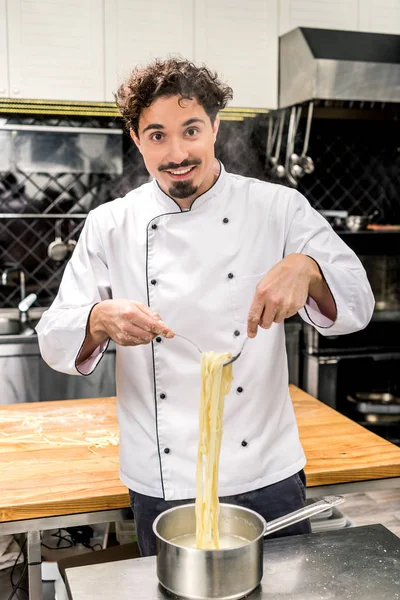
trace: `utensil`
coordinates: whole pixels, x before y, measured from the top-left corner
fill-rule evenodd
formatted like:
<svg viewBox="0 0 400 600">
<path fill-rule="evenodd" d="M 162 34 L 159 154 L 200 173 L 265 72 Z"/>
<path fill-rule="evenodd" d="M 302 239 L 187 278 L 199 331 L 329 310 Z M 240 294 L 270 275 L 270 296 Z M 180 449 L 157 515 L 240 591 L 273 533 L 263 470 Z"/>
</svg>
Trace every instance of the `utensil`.
<svg viewBox="0 0 400 600">
<path fill-rule="evenodd" d="M 295 130 L 296 112 L 296 108 L 294 105 L 291 110 L 289 121 L 287 143 L 286 149 L 285 172 L 286 176 L 289 182 L 293 187 L 297 187 L 298 183 L 296 178 L 295 180 L 290 167 L 290 158 L 293 153 L 294 143 Z"/>
<path fill-rule="evenodd" d="M 48 257 L 53 260 L 57 262 L 64 260 L 68 253 L 68 247 L 66 243 L 62 240 L 61 231 L 61 227 L 62 219 L 56 221 L 55 228 L 55 240 L 49 244 L 48 249 Z"/>
<path fill-rule="evenodd" d="M 49 244 L 47 252 L 49 258 L 57 262 L 61 262 L 65 259 L 67 255 L 72 253 L 77 243 L 75 240 L 71 239 L 66 242 L 62 239 L 61 230 L 61 224 L 64 219 L 60 219 L 56 221 L 55 228 L 55 240 Z"/>
<path fill-rule="evenodd" d="M 239 353 L 232 357 L 226 362 L 222 365 L 225 366 L 231 364 L 237 360 L 241 354 L 246 343 L 249 338 L 247 337 L 246 337 L 239 352 Z M 183 339 L 192 344 L 198 351 L 201 355 L 203 353 L 201 349 L 197 346 L 197 344 L 190 339 L 182 335 L 175 333 L 175 336 Z"/>
<path fill-rule="evenodd" d="M 160 584 L 172 594 L 192 600 L 236 600 L 249 594 L 260 584 L 263 574 L 263 561 L 264 537 L 289 525 L 308 518 L 344 501 L 344 497 L 328 496 L 319 501 L 267 523 L 261 515 L 244 507 L 220 503 L 219 528 L 220 536 L 235 536 L 248 540 L 248 544 L 219 550 L 205 550 L 181 546 L 172 541 L 180 536 L 193 535 L 196 530 L 195 504 L 188 504 L 169 509 L 157 517 L 153 524 L 153 528 L 157 541 L 157 574 Z"/>
<path fill-rule="evenodd" d="M 289 159 L 289 169 L 294 178 L 297 179 L 304 174 L 302 169 L 299 164 L 300 156 L 294 151 L 295 143 L 296 136 L 301 115 L 302 109 L 301 105 L 296 109 L 296 114 L 293 132 L 292 138 L 291 149 L 291 153 Z"/>
<path fill-rule="evenodd" d="M 279 164 L 279 159 L 283 134 L 284 123 L 285 119 L 285 111 L 281 111 L 279 119 L 279 124 L 275 154 L 270 158 L 272 166 L 271 173 L 280 179 L 284 177 L 285 173 L 285 168 L 283 164 Z"/>
<path fill-rule="evenodd" d="M 279 126 L 278 117 L 274 125 L 274 117 L 270 114 L 268 118 L 268 129 L 266 151 L 266 155 L 265 168 L 268 170 L 273 167 L 277 163 L 273 161 L 275 161 L 275 157 L 272 157 L 272 152 L 275 142 Z"/>
<path fill-rule="evenodd" d="M 303 169 L 303 174 L 309 174 L 313 172 L 315 167 L 312 158 L 309 156 L 307 156 L 311 127 L 313 112 L 314 102 L 309 103 L 305 135 L 303 149 L 299 161 L 299 166 Z"/>
<path fill-rule="evenodd" d="M 241 354 L 247 341 L 250 338 L 246 337 L 242 345 L 241 349 L 238 354 L 234 356 L 229 360 L 223 364 L 223 366 L 227 366 L 227 365 L 231 364 L 237 360 Z"/>
</svg>

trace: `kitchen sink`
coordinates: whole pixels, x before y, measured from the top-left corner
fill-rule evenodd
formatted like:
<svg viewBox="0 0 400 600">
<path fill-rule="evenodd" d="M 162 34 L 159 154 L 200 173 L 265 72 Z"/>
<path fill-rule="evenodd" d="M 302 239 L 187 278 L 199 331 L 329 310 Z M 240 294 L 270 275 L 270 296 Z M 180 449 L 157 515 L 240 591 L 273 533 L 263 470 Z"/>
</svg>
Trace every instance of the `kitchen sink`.
<svg viewBox="0 0 400 600">
<path fill-rule="evenodd" d="M 21 328 L 19 320 L 15 319 L 11 319 L 0 317 L 0 335 L 14 335 L 20 333 Z"/>
<path fill-rule="evenodd" d="M 27 324 L 22 327 L 19 319 L 11 318 L 4 317 L 0 316 L 0 336 L 31 335 L 36 335 L 32 328 L 37 324 L 38 320 L 36 319 L 31 321 L 30 324 Z"/>
</svg>

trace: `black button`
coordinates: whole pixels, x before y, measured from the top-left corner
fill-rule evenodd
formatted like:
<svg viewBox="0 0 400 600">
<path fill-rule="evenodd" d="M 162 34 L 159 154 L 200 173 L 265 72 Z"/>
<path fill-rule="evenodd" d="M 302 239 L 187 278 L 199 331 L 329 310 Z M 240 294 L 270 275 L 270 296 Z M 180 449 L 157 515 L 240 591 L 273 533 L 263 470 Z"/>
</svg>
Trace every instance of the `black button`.
<svg viewBox="0 0 400 600">
<path fill-rule="evenodd" d="M 243 392 L 243 388 L 242 387 L 238 387 L 237 390 L 238 393 L 242 393 Z"/>
<path fill-rule="evenodd" d="M 244 440 L 241 442 L 241 444 L 244 448 L 245 447 L 249 444 Z"/>
<path fill-rule="evenodd" d="M 152 229 L 155 230 L 157 229 L 157 225 L 156 224 L 152 224 Z"/>
<path fill-rule="evenodd" d="M 230 221 L 229 220 L 228 218 L 224 218 L 223 221 L 224 224 L 226 224 Z"/>
<path fill-rule="evenodd" d="M 234 334 L 236 337 L 240 336 L 240 331 L 236 330 L 235 330 Z"/>
<path fill-rule="evenodd" d="M 231 279 L 235 276 L 231 273 L 229 273 L 228 276 L 229 279 Z"/>
<path fill-rule="evenodd" d="M 152 285 L 156 285 L 157 281 L 156 279 L 152 279 L 151 282 Z"/>
<path fill-rule="evenodd" d="M 165 454 L 169 454 L 170 453 L 170 449 L 169 448 L 165 448 L 164 451 Z"/>
<path fill-rule="evenodd" d="M 161 393 L 160 396 L 161 399 L 165 399 L 166 398 L 166 394 L 165 393 Z"/>
<path fill-rule="evenodd" d="M 156 337 L 156 342 L 160 343 L 162 340 L 162 338 L 160 337 Z"/>
</svg>

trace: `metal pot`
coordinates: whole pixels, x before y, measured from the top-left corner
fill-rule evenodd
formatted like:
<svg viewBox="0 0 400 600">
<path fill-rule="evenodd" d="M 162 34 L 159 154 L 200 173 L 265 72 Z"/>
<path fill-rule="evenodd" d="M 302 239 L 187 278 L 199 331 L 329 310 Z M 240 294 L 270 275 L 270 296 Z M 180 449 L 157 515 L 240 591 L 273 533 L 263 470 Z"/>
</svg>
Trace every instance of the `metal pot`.
<svg viewBox="0 0 400 600">
<path fill-rule="evenodd" d="M 344 497 L 328 496 L 317 502 L 268 523 L 258 513 L 240 506 L 228 504 L 220 504 L 219 530 L 221 538 L 224 534 L 239 536 L 248 540 L 247 544 L 233 548 L 217 550 L 204 550 L 180 546 L 171 541 L 180 536 L 194 533 L 196 529 L 195 504 L 189 504 L 169 509 L 158 516 L 153 525 L 153 530 L 157 539 L 157 574 L 160 584 L 168 591 L 174 595 L 192 600 L 236 600 L 249 594 L 260 584 L 263 574 L 263 558 L 264 536 L 290 525 L 310 517 L 344 501 Z"/>
<path fill-rule="evenodd" d="M 372 214 L 368 215 L 350 215 L 345 218 L 345 224 L 348 229 L 353 232 L 362 231 L 360 230 L 365 230 L 367 226 L 371 221 L 379 212 L 377 209 Z"/>
</svg>

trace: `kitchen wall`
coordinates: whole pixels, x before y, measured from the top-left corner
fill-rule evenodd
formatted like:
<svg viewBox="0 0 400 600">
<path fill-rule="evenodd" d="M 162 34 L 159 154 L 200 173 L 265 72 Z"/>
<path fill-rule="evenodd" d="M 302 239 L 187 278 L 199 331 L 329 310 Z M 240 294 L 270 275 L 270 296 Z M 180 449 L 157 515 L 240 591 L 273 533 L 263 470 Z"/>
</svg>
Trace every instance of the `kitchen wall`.
<svg viewBox="0 0 400 600">
<path fill-rule="evenodd" d="M 317 209 L 347 210 L 354 214 L 368 213 L 377 208 L 380 212 L 378 219 L 380 223 L 400 223 L 400 121 L 379 121 L 315 118 L 312 125 L 309 152 L 315 163 L 315 172 L 300 180 L 299 189 Z M 52 204 L 52 211 L 63 213 L 71 209 L 86 212 L 105 202 L 125 194 L 149 179 L 140 154 L 128 136 L 124 134 L 123 141 L 123 175 L 95 173 L 76 173 L 69 177 L 47 173 L 29 174 L 17 169 L 0 173 L 0 212 L 32 212 L 33 205 L 37 208 L 39 202 L 44 209 Z M 17 263 L 27 271 L 27 290 L 38 293 L 37 306 L 48 306 L 56 294 L 67 259 L 58 264 L 47 257 L 47 247 L 55 238 L 54 220 L 0 220 L 0 267 L 10 263 Z M 216 147 L 216 153 L 228 171 L 266 180 L 272 180 L 265 168 L 265 150 L 267 134 L 267 115 L 259 115 L 239 121 L 222 121 Z M 33 117 L 18 117 L 20 123 L 71 125 L 78 127 L 123 127 L 118 119 L 68 118 Z M 18 301 L 19 291 L 16 286 L 0 287 L 0 307 L 15 307 Z M 84 221 L 75 220 L 62 222 L 62 237 L 77 240 Z M 302 146 L 302 133 L 298 134 L 295 150 L 300 151 Z M 7 122 L 14 122 L 18 119 L 10 116 Z M 301 121 L 299 131 L 304 131 L 304 125 Z"/>
<path fill-rule="evenodd" d="M 391 119 L 381 121 L 353 119 L 316 119 L 312 126 L 309 154 L 315 159 L 315 173 L 302 179 L 299 188 L 316 208 L 328 210 L 347 210 L 351 214 L 371 213 L 375 209 L 379 210 L 378 223 L 400 224 L 400 121 Z"/>
</svg>

